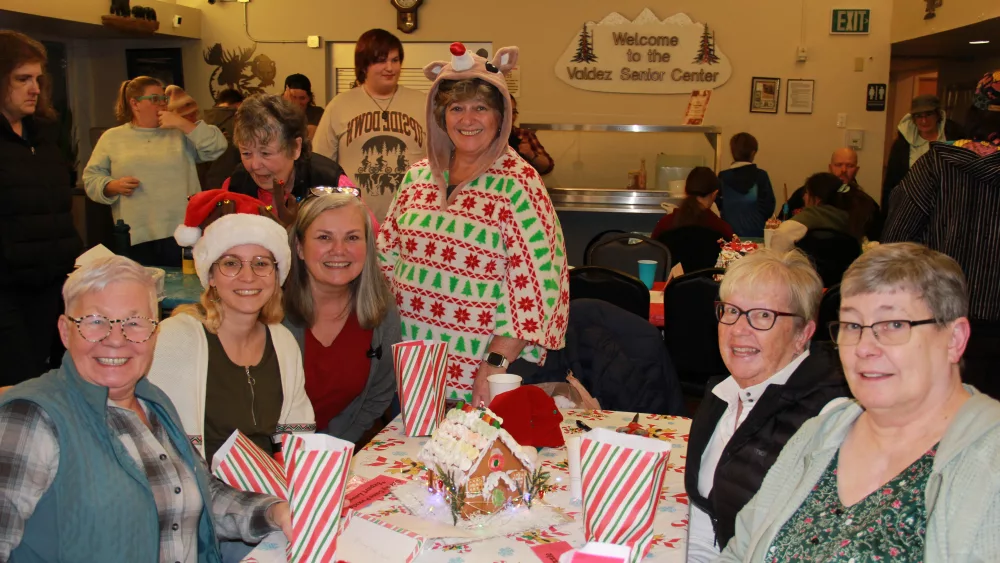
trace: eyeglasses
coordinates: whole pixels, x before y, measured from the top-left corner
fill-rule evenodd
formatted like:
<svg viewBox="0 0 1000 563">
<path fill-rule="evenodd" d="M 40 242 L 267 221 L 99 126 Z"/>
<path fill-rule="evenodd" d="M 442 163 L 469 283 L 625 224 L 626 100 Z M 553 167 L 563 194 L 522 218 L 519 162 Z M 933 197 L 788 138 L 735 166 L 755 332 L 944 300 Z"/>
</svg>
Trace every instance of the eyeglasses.
<svg viewBox="0 0 1000 563">
<path fill-rule="evenodd" d="M 338 186 L 316 186 L 309 189 L 310 196 L 317 197 L 334 194 L 343 194 L 352 195 L 356 198 L 361 196 L 360 190 L 355 187 L 346 186 L 342 187 Z"/>
<path fill-rule="evenodd" d="M 912 118 L 915 119 L 927 118 L 935 116 L 937 112 L 931 111 L 922 112 L 911 114 Z"/>
<path fill-rule="evenodd" d="M 911 327 L 936 323 L 936 318 L 917 321 L 901 320 L 892 320 L 875 323 L 871 325 L 861 325 L 857 323 L 838 321 L 830 322 L 829 327 L 832 340 L 841 346 L 852 346 L 860 343 L 864 329 L 869 328 L 878 342 L 884 345 L 902 345 L 909 342 L 911 335 Z"/>
<path fill-rule="evenodd" d="M 66 317 L 75 323 L 81 336 L 86 340 L 93 343 L 101 342 L 110 335 L 114 324 L 119 324 L 125 339 L 133 343 L 140 344 L 149 340 L 155 331 L 159 323 L 152 319 L 139 316 L 135 316 L 124 319 L 110 319 L 98 314 L 94 314 L 77 318 Z"/>
<path fill-rule="evenodd" d="M 719 322 L 726 325 L 732 325 L 736 324 L 741 316 L 746 316 L 748 324 L 757 331 L 766 331 L 772 329 L 778 318 L 783 316 L 792 317 L 800 317 L 800 315 L 760 308 L 756 308 L 744 310 L 732 304 L 720 301 L 715 302 L 716 311 L 716 317 Z"/>
<path fill-rule="evenodd" d="M 150 100 L 154 103 L 167 103 L 169 100 L 169 96 L 161 94 L 152 94 L 148 95 L 140 96 L 135 98 L 136 101 Z"/>
<path fill-rule="evenodd" d="M 269 276 L 274 272 L 276 265 L 276 261 L 268 257 L 259 256 L 255 257 L 250 260 L 242 260 L 235 256 L 228 255 L 221 258 L 215 262 L 219 272 L 228 277 L 236 277 L 240 272 L 244 264 L 249 263 L 252 271 L 257 277 L 265 277 Z"/>
</svg>

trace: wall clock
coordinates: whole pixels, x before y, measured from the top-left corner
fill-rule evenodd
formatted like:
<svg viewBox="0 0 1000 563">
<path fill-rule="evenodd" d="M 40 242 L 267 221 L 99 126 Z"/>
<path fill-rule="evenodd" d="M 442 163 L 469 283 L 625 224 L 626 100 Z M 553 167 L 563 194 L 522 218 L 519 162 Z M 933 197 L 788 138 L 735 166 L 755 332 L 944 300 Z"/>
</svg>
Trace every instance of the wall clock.
<svg viewBox="0 0 1000 563">
<path fill-rule="evenodd" d="M 417 29 L 418 22 L 417 15 L 417 10 L 421 5 L 424 0 L 390 0 L 390 3 L 397 9 L 397 28 L 404 33 L 411 33 Z"/>
</svg>

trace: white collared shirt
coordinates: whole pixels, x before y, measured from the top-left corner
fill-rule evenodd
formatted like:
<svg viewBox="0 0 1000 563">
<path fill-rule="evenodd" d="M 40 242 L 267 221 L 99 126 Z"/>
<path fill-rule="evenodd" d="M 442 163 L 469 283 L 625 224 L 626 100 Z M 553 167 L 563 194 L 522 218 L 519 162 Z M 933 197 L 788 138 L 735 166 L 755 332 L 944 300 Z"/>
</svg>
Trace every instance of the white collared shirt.
<svg viewBox="0 0 1000 563">
<path fill-rule="evenodd" d="M 713 388 L 713 394 L 728 404 L 727 409 L 718 422 L 714 432 L 702 456 L 701 465 L 698 477 L 698 493 L 707 499 L 713 487 L 714 475 L 724 449 L 733 436 L 736 430 L 746 419 L 769 385 L 784 385 L 797 368 L 809 355 L 808 347 L 805 351 L 768 379 L 756 385 L 742 389 L 731 375 Z M 715 532 L 709 515 L 698 507 L 691 503 L 689 523 L 688 563 L 706 563 L 715 559 L 721 551 L 715 544 Z"/>
</svg>

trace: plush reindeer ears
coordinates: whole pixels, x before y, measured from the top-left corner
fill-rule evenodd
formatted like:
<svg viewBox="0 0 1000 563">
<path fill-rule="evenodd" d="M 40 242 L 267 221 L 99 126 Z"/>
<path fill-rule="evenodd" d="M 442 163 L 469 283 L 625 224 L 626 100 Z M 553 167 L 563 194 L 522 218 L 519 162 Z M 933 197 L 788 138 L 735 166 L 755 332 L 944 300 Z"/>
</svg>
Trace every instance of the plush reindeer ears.
<svg viewBox="0 0 1000 563">
<path fill-rule="evenodd" d="M 430 81 L 435 81 L 448 64 L 452 64 L 452 70 L 456 72 L 463 72 L 473 69 L 476 63 L 472 56 L 461 43 L 452 43 L 451 48 L 452 57 L 451 61 L 435 61 L 424 67 L 424 74 Z M 499 72 L 505 75 L 516 66 L 518 58 L 518 47 L 503 47 L 495 53 L 492 62 L 486 63 L 485 67 L 488 72 Z"/>
</svg>

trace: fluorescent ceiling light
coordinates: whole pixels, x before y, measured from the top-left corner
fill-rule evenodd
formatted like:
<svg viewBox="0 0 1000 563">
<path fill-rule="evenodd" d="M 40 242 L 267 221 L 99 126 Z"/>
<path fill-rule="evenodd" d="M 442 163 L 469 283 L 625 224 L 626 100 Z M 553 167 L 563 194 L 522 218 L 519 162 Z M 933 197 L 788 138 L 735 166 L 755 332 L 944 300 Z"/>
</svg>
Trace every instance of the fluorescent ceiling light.
<svg viewBox="0 0 1000 563">
<path fill-rule="evenodd" d="M 991 43 L 990 42 L 989 40 L 976 40 L 974 41 L 970 41 L 969 44 L 974 45 L 979 45 Z"/>
</svg>

